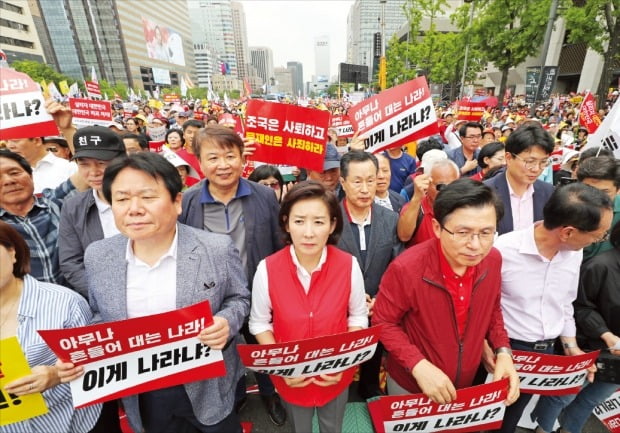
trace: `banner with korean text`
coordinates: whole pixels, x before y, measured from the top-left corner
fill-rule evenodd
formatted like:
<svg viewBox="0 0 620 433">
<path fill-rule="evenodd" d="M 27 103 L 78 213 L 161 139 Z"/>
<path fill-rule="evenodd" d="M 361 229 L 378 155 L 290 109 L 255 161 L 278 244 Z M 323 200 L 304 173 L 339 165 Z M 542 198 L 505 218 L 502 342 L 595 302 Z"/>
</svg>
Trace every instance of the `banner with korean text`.
<svg viewBox="0 0 620 433">
<path fill-rule="evenodd" d="M 209 302 L 205 301 L 185 308 L 155 315 L 70 329 L 37 331 L 61 360 L 84 366 L 85 374 L 71 383 L 73 402 L 76 408 L 148 391 L 225 375 L 226 371 L 221 351 L 211 349 L 199 342 L 197 336 L 200 331 L 214 322 Z"/>
<path fill-rule="evenodd" d="M 255 100 L 251 100 L 247 102 L 245 124 L 246 137 L 257 141 L 256 150 L 251 158 L 257 161 L 278 164 L 292 165 L 322 172 L 327 140 L 327 131 L 329 124 L 330 116 L 329 112 L 287 104 Z"/>
<path fill-rule="evenodd" d="M 406 432 L 467 432 L 493 430 L 501 427 L 505 410 L 504 402 L 507 398 L 508 380 L 504 379 L 499 381 L 457 390 L 457 399 L 447 404 L 437 404 L 423 394 L 419 394 L 392 396 L 383 396 L 369 401 L 368 408 L 376 433 Z"/>
<path fill-rule="evenodd" d="M 601 146 L 608 149 L 614 153 L 615 158 L 620 159 L 620 102 L 616 101 L 614 105 L 597 129 L 595 133 L 589 135 L 587 143 L 584 149 L 591 147 Z"/>
<path fill-rule="evenodd" d="M 312 376 L 323 374 L 334 374 L 348 369 L 369 360 L 374 354 L 379 338 L 380 327 L 376 326 L 367 329 L 298 341 L 265 345 L 237 345 L 242 361 L 246 368 L 261 373 L 285 377 Z"/>
<path fill-rule="evenodd" d="M 588 92 L 585 97 L 582 103 L 579 113 L 579 124 L 587 129 L 589 134 L 593 134 L 601 123 L 601 120 L 598 114 L 596 107 L 596 103 L 594 97 L 592 93 Z"/>
<path fill-rule="evenodd" d="M 365 146 L 367 152 L 376 153 L 389 148 L 400 147 L 408 143 L 439 133 L 436 115 L 428 86 L 425 77 L 419 77 L 415 79 L 389 89 L 361 102 L 350 109 L 348 115 L 356 132 L 357 130 L 360 136 L 366 137 Z"/>
<path fill-rule="evenodd" d="M 347 138 L 353 137 L 355 131 L 354 131 L 352 123 L 347 115 L 342 115 L 338 116 L 332 116 L 330 126 L 336 129 L 338 138 L 342 137 Z"/>
<path fill-rule="evenodd" d="M 69 105 L 71 109 L 73 117 L 73 122 L 81 127 L 84 126 L 96 125 L 107 126 L 112 122 L 111 101 L 97 101 L 89 99 L 77 98 L 69 98 Z"/>
<path fill-rule="evenodd" d="M 484 101 L 479 101 L 463 100 L 458 103 L 458 112 L 457 119 L 474 122 L 480 122 L 485 111 L 486 105 L 487 103 Z"/>
<path fill-rule="evenodd" d="M 16 423 L 27 419 L 46 414 L 48 409 L 41 393 L 35 393 L 19 396 L 6 392 L 4 388 L 8 384 L 18 379 L 31 374 L 31 370 L 19 343 L 16 336 L 0 340 L 0 426 Z"/>
<path fill-rule="evenodd" d="M 85 81 L 85 86 L 89 97 L 97 99 L 101 99 L 101 93 L 99 83 L 95 81 Z"/>
<path fill-rule="evenodd" d="M 615 393 L 602 403 L 595 407 L 593 413 L 606 427 L 611 433 L 620 433 L 620 387 Z"/>
<path fill-rule="evenodd" d="M 52 116 L 45 110 L 45 100 L 40 86 L 27 75 L 9 68 L 2 68 L 0 78 L 0 140 L 5 140 L 46 136 L 60 134 Z"/>
<path fill-rule="evenodd" d="M 590 367 L 597 359 L 600 351 L 574 356 L 563 356 L 513 350 L 513 362 L 520 379 L 520 392 L 525 393 L 547 395 L 565 395 L 578 393 L 586 379 L 587 373 L 586 369 Z"/>
</svg>

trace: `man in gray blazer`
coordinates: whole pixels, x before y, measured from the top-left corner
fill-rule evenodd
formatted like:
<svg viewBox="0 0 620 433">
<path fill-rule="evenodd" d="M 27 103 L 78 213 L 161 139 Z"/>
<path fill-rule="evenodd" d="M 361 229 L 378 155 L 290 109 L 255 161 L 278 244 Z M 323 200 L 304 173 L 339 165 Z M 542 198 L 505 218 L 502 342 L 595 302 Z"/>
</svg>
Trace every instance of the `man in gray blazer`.
<svg viewBox="0 0 620 433">
<path fill-rule="evenodd" d="M 200 331 L 198 339 L 213 350 L 222 350 L 226 371 L 225 376 L 161 389 L 123 398 L 124 407 L 133 430 L 137 432 L 160 433 L 188 431 L 213 432 L 241 432 L 241 427 L 234 409 L 234 392 L 236 384 L 243 374 L 243 368 L 236 350 L 237 335 L 249 310 L 249 290 L 239 255 L 229 237 L 195 229 L 176 222 L 181 210 L 181 180 L 175 167 L 158 154 L 141 153 L 113 160 L 106 170 L 103 181 L 103 194 L 112 207 L 116 224 L 122 234 L 95 242 L 87 248 L 84 261 L 88 283 L 91 308 L 105 322 L 156 314 L 188 306 L 209 299 L 213 315 L 213 324 Z M 64 383 L 79 377 L 82 371 L 81 367 L 73 368 L 72 364 L 59 364 L 59 375 Z"/>
<path fill-rule="evenodd" d="M 344 220 L 343 230 L 337 246 L 356 257 L 363 272 L 367 300 L 371 315 L 380 280 L 388 265 L 402 250 L 402 244 L 399 240 L 396 231 L 398 215 L 374 202 L 377 181 L 378 161 L 374 155 L 355 149 L 343 155 L 340 162 L 341 184 L 346 195 L 341 204 Z M 379 395 L 379 374 L 382 352 L 379 347 L 372 359 L 361 365 L 358 393 L 362 398 L 366 399 Z"/>
</svg>

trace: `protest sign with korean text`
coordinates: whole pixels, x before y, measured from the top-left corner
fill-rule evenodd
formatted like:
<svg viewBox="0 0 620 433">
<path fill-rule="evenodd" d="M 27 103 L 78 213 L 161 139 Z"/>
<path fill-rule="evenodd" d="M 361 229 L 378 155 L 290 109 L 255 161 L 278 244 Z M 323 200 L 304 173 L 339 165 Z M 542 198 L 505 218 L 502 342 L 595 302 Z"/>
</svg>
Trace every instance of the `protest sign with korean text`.
<svg viewBox="0 0 620 433">
<path fill-rule="evenodd" d="M 284 377 L 315 376 L 322 374 L 334 374 L 348 369 L 369 360 L 374 354 L 379 338 L 380 327 L 376 326 L 368 329 L 303 340 L 265 345 L 237 345 L 243 363 L 248 369 L 262 373 Z"/>
<path fill-rule="evenodd" d="M 255 160 L 270 163 L 292 165 L 322 172 L 330 117 L 329 112 L 287 104 L 255 100 L 251 100 L 247 103 L 245 123 L 246 137 L 257 141 L 256 150 L 251 158 Z"/>
<path fill-rule="evenodd" d="M 342 137 L 347 138 L 353 137 L 355 131 L 354 131 L 352 123 L 347 115 L 342 115 L 338 116 L 332 116 L 330 126 L 336 129 L 338 138 Z"/>
<path fill-rule="evenodd" d="M 616 101 L 610 111 L 599 126 L 594 134 L 589 135 L 587 143 L 584 149 L 591 147 L 601 146 L 608 149 L 614 153 L 615 158 L 620 158 L 620 102 Z"/>
<path fill-rule="evenodd" d="M 0 140 L 5 140 L 58 135 L 59 131 L 52 117 L 45 109 L 45 100 L 40 86 L 27 75 L 9 68 L 2 67 L 0 79 Z"/>
<path fill-rule="evenodd" d="M 579 113 L 579 124 L 587 129 L 589 134 L 593 134 L 601 123 L 601 120 L 596 108 L 596 102 L 592 93 L 588 92 L 583 101 Z"/>
<path fill-rule="evenodd" d="M 389 148 L 400 147 L 413 141 L 439 133 L 436 115 L 428 86 L 425 77 L 419 77 L 412 80 L 382 92 L 352 107 L 348 114 L 351 121 L 359 135 L 366 137 L 365 145 L 368 152 L 376 153 Z"/>
<path fill-rule="evenodd" d="M 84 81 L 87 93 L 89 97 L 97 99 L 101 99 L 101 93 L 99 83 L 95 81 Z"/>
<path fill-rule="evenodd" d="M 197 336 L 200 331 L 214 322 L 208 300 L 185 308 L 155 315 L 70 329 L 37 331 L 61 360 L 84 366 L 85 374 L 71 383 L 73 401 L 76 408 L 148 391 L 225 375 L 225 367 L 221 351 L 212 349 L 200 343 Z"/>
<path fill-rule="evenodd" d="M 605 426 L 611 433 L 620 433 L 620 387 L 615 393 L 602 403 L 595 407 L 593 413 Z"/>
<path fill-rule="evenodd" d="M 458 112 L 457 119 L 462 120 L 474 122 L 480 122 L 485 111 L 486 105 L 486 101 L 479 101 L 463 100 L 458 103 Z"/>
<path fill-rule="evenodd" d="M 48 413 L 48 409 L 41 393 L 35 393 L 19 396 L 6 392 L 4 388 L 6 385 L 18 379 L 31 374 L 30 368 L 16 336 L 0 340 L 0 426 L 11 424 Z"/>
<path fill-rule="evenodd" d="M 587 377 L 587 368 L 594 364 L 600 352 L 598 351 L 572 356 L 563 356 L 523 351 L 513 350 L 513 362 L 520 379 L 520 389 L 522 393 L 546 395 L 565 395 L 578 393 Z"/>
<path fill-rule="evenodd" d="M 85 126 L 96 125 L 107 126 L 112 120 L 111 101 L 101 101 L 79 98 L 69 98 L 69 104 L 73 117 L 73 122 L 80 126 Z"/>
<path fill-rule="evenodd" d="M 505 401 L 507 397 L 508 380 L 504 379 L 499 381 L 457 390 L 457 398 L 450 403 L 442 404 L 435 403 L 429 398 L 423 394 L 419 394 L 392 396 L 383 396 L 368 402 L 368 408 L 376 433 L 406 432 L 436 432 L 440 431 L 465 432 L 492 430 L 500 428 L 505 410 Z"/>
</svg>

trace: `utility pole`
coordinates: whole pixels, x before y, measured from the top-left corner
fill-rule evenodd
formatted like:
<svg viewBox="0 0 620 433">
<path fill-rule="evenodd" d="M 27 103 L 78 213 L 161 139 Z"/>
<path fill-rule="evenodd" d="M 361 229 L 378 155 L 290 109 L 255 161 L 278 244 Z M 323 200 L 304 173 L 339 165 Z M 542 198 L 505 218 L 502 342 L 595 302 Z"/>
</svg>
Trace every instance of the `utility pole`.
<svg viewBox="0 0 620 433">
<path fill-rule="evenodd" d="M 381 50 L 381 54 L 379 68 L 379 86 L 381 91 L 385 90 L 387 86 L 387 68 L 386 59 L 385 24 L 385 5 L 388 0 L 380 0 L 381 5 L 382 9 L 381 14 L 381 37 L 382 41 Z"/>
<path fill-rule="evenodd" d="M 464 61 L 462 74 L 461 81 L 461 86 L 459 94 L 459 99 L 462 99 L 464 94 L 464 90 L 466 74 L 468 62 L 469 46 L 469 36 L 466 44 L 464 56 Z M 468 30 L 471 28 L 473 20 L 474 14 L 474 5 L 473 0 L 464 0 L 465 3 L 470 3 L 470 13 L 468 25 Z"/>
</svg>

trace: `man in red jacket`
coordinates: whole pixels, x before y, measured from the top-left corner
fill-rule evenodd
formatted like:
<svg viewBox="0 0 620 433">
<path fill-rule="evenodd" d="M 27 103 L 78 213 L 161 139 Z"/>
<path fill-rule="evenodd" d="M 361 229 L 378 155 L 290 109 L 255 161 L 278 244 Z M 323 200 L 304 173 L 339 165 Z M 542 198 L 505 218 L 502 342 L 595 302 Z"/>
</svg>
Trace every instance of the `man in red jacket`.
<svg viewBox="0 0 620 433">
<path fill-rule="evenodd" d="M 374 309 L 373 325 L 382 324 L 381 340 L 389 354 L 387 359 L 388 393 L 392 395 L 422 393 L 437 403 L 444 404 L 456 399 L 456 389 L 471 386 L 480 362 L 485 338 L 495 351 L 494 381 L 508 376 L 510 382 L 506 404 L 514 402 L 519 397 L 519 379 L 512 362 L 512 355 L 500 308 L 501 258 L 499 252 L 492 247 L 498 221 L 503 213 L 502 204 L 489 187 L 478 182 L 462 178 L 442 188 L 435 201 L 433 228 L 436 237 L 408 249 L 392 262 L 383 276 Z"/>
</svg>

